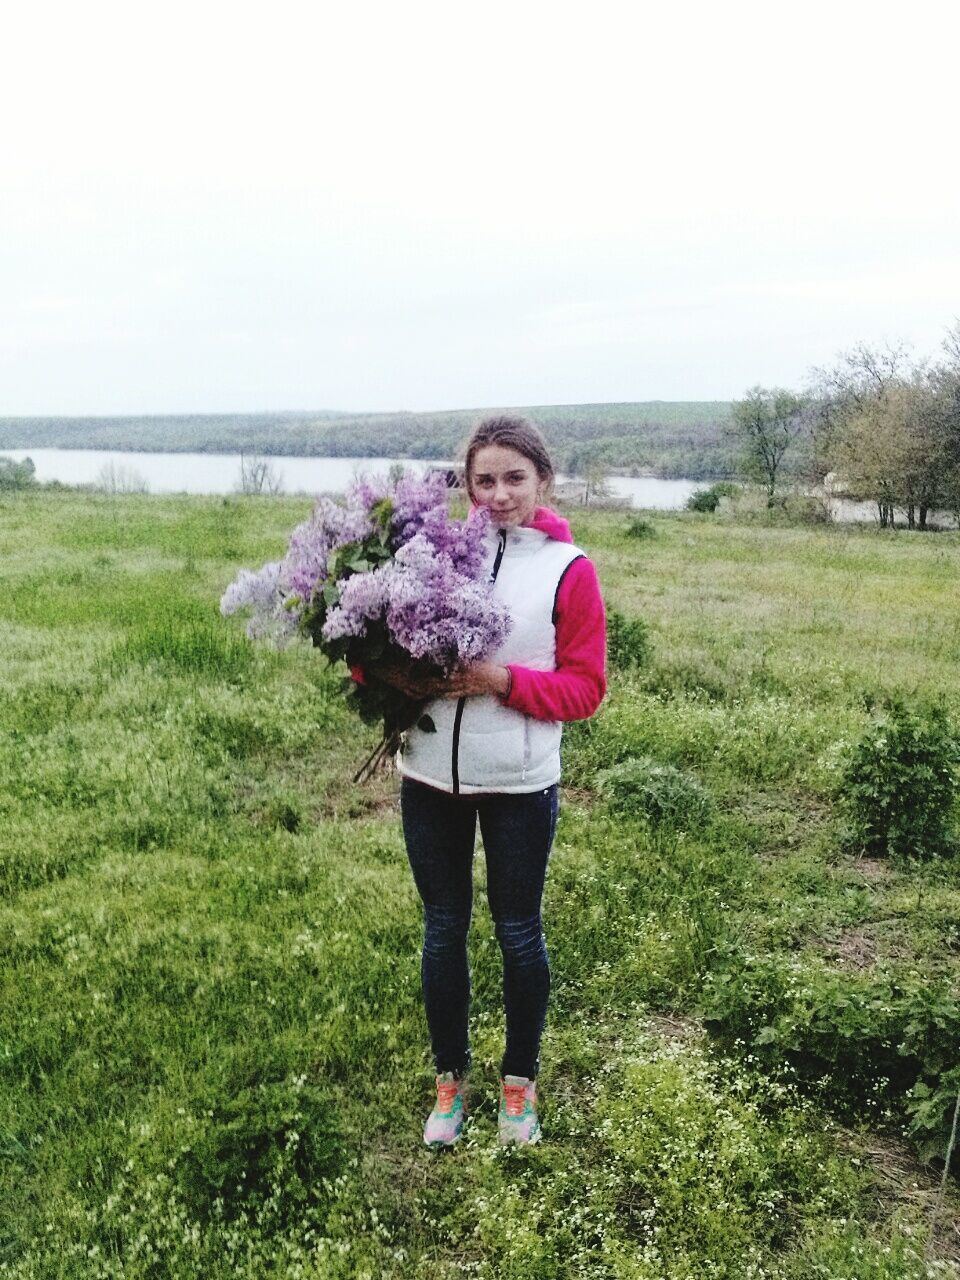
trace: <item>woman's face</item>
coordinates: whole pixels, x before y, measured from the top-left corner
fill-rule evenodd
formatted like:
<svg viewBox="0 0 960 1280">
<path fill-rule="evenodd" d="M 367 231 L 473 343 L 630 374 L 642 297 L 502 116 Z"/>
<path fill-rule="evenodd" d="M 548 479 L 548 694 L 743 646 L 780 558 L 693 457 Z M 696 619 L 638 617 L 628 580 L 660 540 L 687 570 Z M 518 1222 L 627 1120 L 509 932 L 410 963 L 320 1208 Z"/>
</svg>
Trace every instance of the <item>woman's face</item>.
<svg viewBox="0 0 960 1280">
<path fill-rule="evenodd" d="M 479 448 L 474 456 L 470 477 L 470 492 L 476 504 L 489 508 L 494 524 L 502 528 L 521 526 L 531 520 L 542 495 L 543 484 L 533 462 L 518 450 L 498 445 L 489 445 Z"/>
</svg>

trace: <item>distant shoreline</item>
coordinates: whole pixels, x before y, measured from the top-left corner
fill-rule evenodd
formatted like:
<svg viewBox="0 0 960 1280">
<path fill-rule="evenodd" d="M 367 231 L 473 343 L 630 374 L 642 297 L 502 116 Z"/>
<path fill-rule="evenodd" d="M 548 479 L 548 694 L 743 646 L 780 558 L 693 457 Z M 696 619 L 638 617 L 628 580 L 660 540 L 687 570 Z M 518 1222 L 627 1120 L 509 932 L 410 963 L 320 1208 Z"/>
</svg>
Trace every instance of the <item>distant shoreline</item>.
<svg viewBox="0 0 960 1280">
<path fill-rule="evenodd" d="M 62 417 L 0 417 L 0 450 L 48 448 L 162 453 L 237 454 L 242 451 L 273 457 L 391 457 L 413 461 L 441 461 L 456 456 L 482 409 L 424 413 L 337 414 L 333 412 Z M 733 477 L 736 470 L 732 444 L 726 432 L 730 402 L 647 401 L 643 402 L 564 406 L 532 406 L 521 409 L 540 425 L 559 471 L 580 475 L 597 462 L 617 476 L 703 480 Z"/>
</svg>

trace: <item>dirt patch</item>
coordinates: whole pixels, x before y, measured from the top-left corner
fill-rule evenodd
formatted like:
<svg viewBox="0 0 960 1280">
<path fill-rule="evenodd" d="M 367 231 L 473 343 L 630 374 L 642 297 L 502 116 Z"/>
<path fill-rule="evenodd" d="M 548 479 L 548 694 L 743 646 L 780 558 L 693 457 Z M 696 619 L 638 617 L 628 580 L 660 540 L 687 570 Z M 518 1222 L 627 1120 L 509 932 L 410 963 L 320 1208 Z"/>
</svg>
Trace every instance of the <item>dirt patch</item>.
<svg viewBox="0 0 960 1280">
<path fill-rule="evenodd" d="M 892 873 L 889 864 L 879 859 L 864 856 L 850 860 L 848 864 L 850 870 L 854 871 L 870 884 L 889 879 Z"/>
<path fill-rule="evenodd" d="M 898 917 L 821 933 L 815 942 L 819 950 L 840 967 L 852 971 L 860 972 L 872 968 L 881 960 L 900 960 L 912 955 L 912 951 L 904 936 L 902 921 Z"/>
<path fill-rule="evenodd" d="M 683 1015 L 663 1013 L 650 1015 L 646 1020 L 646 1026 L 649 1031 L 663 1039 L 691 1041 L 705 1036 L 705 1030 L 701 1022 L 697 1019 Z"/>
<path fill-rule="evenodd" d="M 890 1213 L 897 1204 L 909 1204 L 919 1209 L 924 1219 L 932 1228 L 930 1259 L 950 1264 L 950 1270 L 941 1272 L 945 1280 L 960 1280 L 960 1191 L 954 1181 L 948 1181 L 944 1198 L 940 1199 L 941 1175 L 935 1170 L 920 1163 L 906 1142 L 894 1136 L 841 1130 L 837 1134 L 838 1147 L 847 1155 L 861 1161 L 869 1168 L 885 1213 Z"/>
<path fill-rule="evenodd" d="M 842 967 L 857 970 L 869 969 L 876 963 L 879 951 L 877 940 L 869 935 L 863 928 L 852 928 L 832 936 L 821 938 L 821 947 L 828 956 Z"/>
</svg>

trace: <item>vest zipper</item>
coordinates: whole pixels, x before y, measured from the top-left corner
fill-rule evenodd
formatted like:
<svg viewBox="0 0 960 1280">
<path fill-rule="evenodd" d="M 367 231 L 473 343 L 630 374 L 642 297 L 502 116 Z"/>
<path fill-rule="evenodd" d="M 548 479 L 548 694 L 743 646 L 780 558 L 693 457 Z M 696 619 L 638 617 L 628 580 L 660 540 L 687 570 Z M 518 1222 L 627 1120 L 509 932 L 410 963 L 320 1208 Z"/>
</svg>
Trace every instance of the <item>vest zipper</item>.
<svg viewBox="0 0 960 1280">
<path fill-rule="evenodd" d="M 459 770 L 458 759 L 461 724 L 466 701 L 466 697 L 461 697 L 458 701 L 455 716 L 452 740 L 452 786 L 454 795 L 459 795 Z M 505 549 L 507 537 L 506 529 L 501 529 L 499 536 L 499 544 L 489 581 L 491 585 L 495 582 L 500 568 Z"/>
</svg>

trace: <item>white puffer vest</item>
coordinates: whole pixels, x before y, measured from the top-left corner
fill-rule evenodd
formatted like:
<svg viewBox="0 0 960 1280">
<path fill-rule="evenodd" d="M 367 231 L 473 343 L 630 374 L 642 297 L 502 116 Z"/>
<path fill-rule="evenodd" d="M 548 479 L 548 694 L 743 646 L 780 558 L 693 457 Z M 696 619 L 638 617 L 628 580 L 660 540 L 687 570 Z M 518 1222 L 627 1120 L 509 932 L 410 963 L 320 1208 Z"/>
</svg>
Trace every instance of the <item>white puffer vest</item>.
<svg viewBox="0 0 960 1280">
<path fill-rule="evenodd" d="M 495 695 L 433 700 L 423 709 L 437 728 L 429 733 L 415 726 L 406 732 L 398 766 L 402 775 L 456 795 L 489 792 L 526 793 L 544 789 L 560 780 L 561 722 L 540 720 L 504 705 Z M 505 604 L 514 622 L 509 636 L 489 660 L 504 665 L 512 663 L 536 670 L 556 670 L 554 609 L 560 582 L 569 565 L 584 554 L 577 546 L 553 539 L 539 529 L 521 527 L 488 531 L 488 567 L 494 595 Z"/>
</svg>

